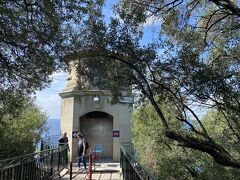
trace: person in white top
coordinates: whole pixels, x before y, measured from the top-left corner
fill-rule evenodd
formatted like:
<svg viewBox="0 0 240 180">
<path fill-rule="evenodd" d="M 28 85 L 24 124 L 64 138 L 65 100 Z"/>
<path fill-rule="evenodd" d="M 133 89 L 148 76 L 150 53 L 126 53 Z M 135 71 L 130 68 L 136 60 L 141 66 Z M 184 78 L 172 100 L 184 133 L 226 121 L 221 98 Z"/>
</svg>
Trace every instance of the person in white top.
<svg viewBox="0 0 240 180">
<path fill-rule="evenodd" d="M 78 141 L 78 152 L 77 150 L 78 154 L 78 166 L 77 170 L 79 171 L 81 162 L 83 162 L 84 168 L 86 172 L 86 148 L 87 150 L 86 145 L 86 143 L 85 138 L 84 138 L 82 133 L 80 131 L 77 135 Z"/>
</svg>

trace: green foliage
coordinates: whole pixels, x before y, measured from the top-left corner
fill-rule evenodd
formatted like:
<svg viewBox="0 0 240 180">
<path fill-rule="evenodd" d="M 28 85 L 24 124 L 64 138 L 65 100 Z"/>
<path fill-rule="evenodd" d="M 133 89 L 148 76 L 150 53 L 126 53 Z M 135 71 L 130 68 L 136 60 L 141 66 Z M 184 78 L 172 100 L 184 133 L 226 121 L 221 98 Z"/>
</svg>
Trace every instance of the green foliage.
<svg viewBox="0 0 240 180">
<path fill-rule="evenodd" d="M 240 168 L 239 154 L 235 153 L 239 138 L 239 112 L 240 106 L 239 99 L 240 95 L 239 62 L 239 25 L 240 9 L 235 1 L 228 0 L 212 1 L 206 2 L 194 0 L 181 1 L 149 0 L 144 1 L 138 0 L 133 1 L 127 0 L 122 0 L 116 8 L 117 15 L 106 25 L 101 12 L 103 4 L 103 0 L 88 1 L 82 0 L 51 2 L 46 0 L 34 2 L 22 1 L 0 1 L 1 15 L 1 22 L 0 83 L 1 121 L 1 126 L 8 126 L 6 119 L 13 119 L 22 113 L 21 109 L 13 110 L 14 105 L 21 107 L 22 101 L 13 101 L 25 94 L 42 88 L 49 83 L 49 76 L 53 71 L 64 68 L 63 62 L 74 60 L 78 61 L 77 65 L 78 75 L 84 78 L 91 84 L 102 89 L 111 90 L 115 103 L 124 91 L 130 92 L 129 87 L 141 92 L 143 97 L 149 100 L 158 116 L 163 129 L 162 134 L 171 139 L 180 146 L 208 153 L 216 162 L 225 166 Z M 202 107 L 216 109 L 224 115 L 216 121 L 219 126 L 226 122 L 229 135 L 219 140 L 211 130 L 207 128 L 209 124 L 203 124 L 197 112 L 194 108 L 196 104 Z M 152 17 L 159 21 L 158 38 L 149 44 L 141 44 L 144 33 L 144 24 Z M 174 113 L 174 118 L 165 112 L 165 108 L 156 97 L 160 97 L 171 104 L 171 109 Z M 183 123 L 189 127 L 187 132 L 178 127 Z M 223 145 L 229 140 L 236 144 Z M 236 139 L 231 138 L 232 133 Z M 14 98 L 9 101 L 8 97 Z M 69 54 L 66 57 L 66 50 Z"/>
<path fill-rule="evenodd" d="M 197 110 L 195 108 L 197 105 L 203 108 L 217 109 L 224 114 L 224 119 L 228 121 L 229 128 L 239 140 L 239 125 L 237 121 L 239 114 L 240 105 L 239 100 L 240 95 L 239 82 L 239 54 L 236 50 L 239 46 L 239 7 L 233 2 L 228 0 L 224 1 L 213 1 L 206 3 L 199 1 L 192 0 L 186 1 L 136 1 L 122 0 L 119 4 L 117 11 L 120 18 L 116 18 L 112 20 L 109 26 L 102 26 L 100 35 L 94 31 L 91 31 L 93 39 L 92 40 L 97 42 L 95 47 L 98 51 L 94 53 L 95 57 L 99 58 L 106 70 L 109 69 L 110 79 L 121 79 L 120 81 L 115 81 L 111 84 L 101 80 L 102 86 L 106 85 L 107 89 L 113 91 L 113 95 L 120 95 L 119 91 L 116 87 L 121 87 L 122 79 L 127 80 L 131 86 L 143 94 L 150 101 L 159 117 L 166 136 L 175 141 L 181 146 L 205 152 L 212 156 L 217 163 L 228 166 L 240 168 L 240 163 L 236 154 L 229 153 L 229 148 L 225 147 L 223 141 L 219 142 L 213 138 L 210 132 L 202 122 Z M 143 36 L 142 26 L 152 17 L 159 19 L 159 24 L 158 39 L 147 45 L 143 45 L 139 42 Z M 180 131 L 172 127 L 172 123 L 155 97 L 160 97 L 169 101 L 176 113 L 175 124 L 182 123 L 189 125 L 189 131 Z M 122 63 L 122 69 L 114 65 L 118 63 Z M 100 44 L 98 38 L 102 40 Z"/>
<path fill-rule="evenodd" d="M 17 156 L 25 154 L 32 153 L 35 151 L 35 143 L 40 140 L 40 136 L 45 129 L 46 119 L 47 121 L 47 116 L 39 110 L 41 109 L 35 105 L 34 105 L 32 101 L 28 99 L 21 102 L 22 107 L 18 107 L 14 114 L 9 112 L 4 114 L 0 122 L 0 149 L 1 153 L 0 158 L 1 159 Z"/>
<path fill-rule="evenodd" d="M 174 156 L 175 151 L 173 149 L 170 145 L 171 141 L 168 140 L 164 135 L 164 129 L 158 119 L 159 118 L 157 114 L 153 108 L 150 104 L 146 104 L 139 107 L 134 111 L 133 118 L 133 137 L 134 145 L 137 150 L 139 158 L 141 162 L 146 168 L 157 176 L 161 179 L 166 179 L 177 178 L 177 174 L 185 172 L 180 167 L 182 164 L 179 165 L 179 161 L 176 160 L 177 156 Z M 175 117 L 174 113 L 171 113 L 171 109 L 167 108 L 167 105 L 163 105 L 169 117 L 173 121 Z M 186 175 L 182 175 L 183 179 L 185 179 Z M 174 129 L 179 129 L 179 127 L 177 128 Z"/>
<path fill-rule="evenodd" d="M 159 118 L 152 106 L 150 104 L 146 104 L 139 107 L 134 111 L 133 118 L 133 130 L 134 144 L 140 160 L 143 165 L 160 179 L 230 179 L 234 179 L 238 178 L 240 174 L 238 170 L 231 168 L 227 168 L 214 162 L 212 158 L 207 154 L 192 150 L 186 149 L 184 147 L 178 146 L 172 141 L 164 137 L 164 129 L 158 119 Z M 229 151 L 235 155 L 238 155 L 239 146 L 234 149 L 228 149 L 235 144 L 237 139 L 233 137 L 229 137 L 229 133 L 232 133 L 224 122 L 223 124 L 224 118 L 216 111 L 209 111 L 204 118 L 203 122 L 211 136 L 219 143 L 226 142 L 225 146 Z M 175 115 L 173 110 L 169 110 L 167 105 L 165 103 L 164 110 L 165 114 L 167 113 L 172 122 L 174 122 Z M 176 127 L 175 125 L 175 130 L 180 128 L 184 131 L 189 131 L 182 126 Z M 223 119 L 223 121 L 219 121 L 219 117 Z M 219 126 L 215 125 L 220 122 Z"/>
<path fill-rule="evenodd" d="M 76 36 L 80 34 L 80 29 L 84 20 L 92 11 L 92 5 L 103 5 L 103 0 L 92 1 L 78 0 L 67 1 L 69 0 L 57 1 L 40 0 L 38 1 L 11 1 L 0 1 L 1 16 L 0 29 L 1 33 L 0 38 L 1 49 L 0 54 L 0 100 L 1 102 L 5 100 L 6 91 L 12 92 L 13 96 L 19 92 L 30 93 L 40 90 L 48 85 L 51 80 L 49 76 L 56 71 L 66 69 L 66 63 L 64 57 L 66 54 L 72 51 Z M 92 18 L 94 18 L 95 14 L 91 14 Z"/>
<path fill-rule="evenodd" d="M 1 158 L 5 158 L 22 154 L 29 153 L 34 151 L 34 143 L 39 139 L 44 127 L 46 117 L 32 102 L 30 97 L 36 90 L 40 90 L 46 87 L 51 81 L 50 75 L 54 72 L 66 69 L 68 61 L 64 58 L 68 53 L 73 51 L 73 48 L 76 43 L 75 37 L 81 34 L 81 28 L 87 17 L 91 16 L 93 20 L 99 14 L 97 10 L 93 11 L 94 8 L 103 6 L 103 0 L 90 1 L 80 0 L 76 0 L 50 1 L 46 0 L 32 1 L 16 1 L 10 0 L 8 1 L 0 1 L 0 7 L 1 11 L 0 20 L 0 96 L 0 142 Z"/>
<path fill-rule="evenodd" d="M 222 144 L 224 148 L 228 150 L 229 153 L 239 160 L 240 160 L 239 147 L 240 147 L 239 138 L 239 133 L 237 133 L 237 129 L 232 129 L 233 127 L 236 128 L 236 124 L 235 126 L 228 123 L 233 123 L 235 122 L 231 122 L 230 119 L 229 119 L 224 116 L 231 116 L 231 114 L 222 114 L 224 113 L 217 110 L 211 110 L 213 111 L 209 111 L 203 119 L 203 121 L 202 119 L 204 125 L 207 129 L 209 133 L 217 143 Z M 234 119 L 232 118 L 231 118 L 232 120 Z"/>
</svg>

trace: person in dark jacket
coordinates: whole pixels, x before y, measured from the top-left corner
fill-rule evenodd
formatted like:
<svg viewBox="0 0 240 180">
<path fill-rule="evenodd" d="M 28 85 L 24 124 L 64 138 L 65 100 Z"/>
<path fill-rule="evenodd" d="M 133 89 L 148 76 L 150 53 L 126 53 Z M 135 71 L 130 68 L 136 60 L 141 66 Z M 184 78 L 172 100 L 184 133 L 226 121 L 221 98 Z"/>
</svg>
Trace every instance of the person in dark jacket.
<svg viewBox="0 0 240 180">
<path fill-rule="evenodd" d="M 61 148 L 65 145 L 67 145 L 67 146 L 67 150 L 65 150 L 64 150 L 62 154 L 59 152 L 59 159 L 61 164 L 67 164 L 68 162 L 68 153 L 67 151 L 68 149 L 69 152 L 68 139 L 67 134 L 65 131 L 60 138 L 58 140 L 58 144 L 59 148 Z"/>
<path fill-rule="evenodd" d="M 60 137 L 58 141 L 59 145 L 59 146 L 63 146 L 67 144 L 68 144 L 68 139 L 67 134 L 68 133 L 64 132 L 61 137 Z"/>
</svg>

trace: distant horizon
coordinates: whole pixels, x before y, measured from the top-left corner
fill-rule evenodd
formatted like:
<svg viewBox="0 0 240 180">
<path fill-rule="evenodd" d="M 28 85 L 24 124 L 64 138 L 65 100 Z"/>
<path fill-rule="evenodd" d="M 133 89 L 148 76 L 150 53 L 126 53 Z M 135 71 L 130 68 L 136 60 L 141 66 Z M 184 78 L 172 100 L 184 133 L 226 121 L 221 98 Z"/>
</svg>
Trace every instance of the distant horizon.
<svg viewBox="0 0 240 180">
<path fill-rule="evenodd" d="M 60 120 L 60 118 L 48 118 L 48 120 Z"/>
<path fill-rule="evenodd" d="M 61 136 L 60 135 L 60 118 L 50 118 L 47 120 L 46 127 L 49 129 L 43 133 L 42 136 L 43 137 L 57 135 Z"/>
</svg>

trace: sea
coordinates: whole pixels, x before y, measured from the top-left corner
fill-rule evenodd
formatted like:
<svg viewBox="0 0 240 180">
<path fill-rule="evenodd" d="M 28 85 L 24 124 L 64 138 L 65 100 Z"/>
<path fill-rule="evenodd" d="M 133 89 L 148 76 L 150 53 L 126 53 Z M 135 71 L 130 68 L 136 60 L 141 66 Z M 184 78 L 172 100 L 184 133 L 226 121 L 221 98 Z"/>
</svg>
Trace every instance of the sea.
<svg viewBox="0 0 240 180">
<path fill-rule="evenodd" d="M 60 136 L 60 119 L 48 119 L 47 121 L 46 128 L 47 130 L 41 135 L 41 139 L 45 141 L 50 142 L 53 146 L 53 144 L 56 145 L 58 141 L 58 139 Z M 36 153 L 37 152 L 41 150 L 41 141 L 37 141 L 35 145 L 36 149 Z"/>
<path fill-rule="evenodd" d="M 47 126 L 47 130 L 42 134 L 42 138 L 48 137 L 49 136 L 53 136 L 57 135 L 60 136 L 60 119 L 48 119 L 47 121 L 46 128 Z"/>
</svg>

